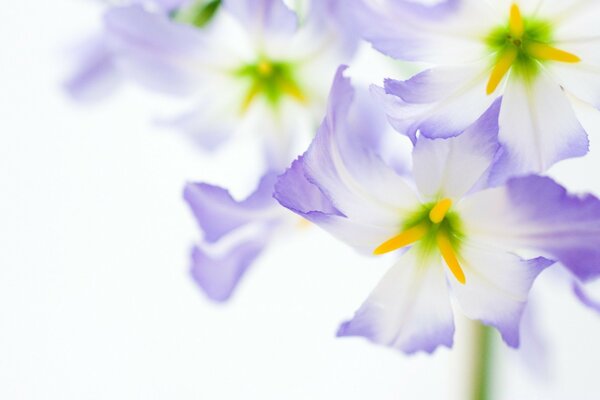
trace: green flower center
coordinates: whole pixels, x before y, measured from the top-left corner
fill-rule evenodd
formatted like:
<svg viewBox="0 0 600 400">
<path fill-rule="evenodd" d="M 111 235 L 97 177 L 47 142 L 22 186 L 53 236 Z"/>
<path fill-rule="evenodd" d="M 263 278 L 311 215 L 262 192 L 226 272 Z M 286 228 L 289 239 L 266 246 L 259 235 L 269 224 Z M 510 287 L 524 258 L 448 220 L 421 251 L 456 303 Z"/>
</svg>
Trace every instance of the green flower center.
<svg viewBox="0 0 600 400">
<path fill-rule="evenodd" d="M 485 41 L 492 53 L 496 54 L 486 92 L 491 95 L 496 89 L 509 70 L 526 79 L 530 79 L 538 73 L 541 63 L 548 61 L 553 61 L 569 63 L 575 63 L 581 61 L 577 56 L 552 46 L 553 42 L 551 24 L 547 21 L 523 17 L 518 6 L 514 3 L 511 8 L 509 21 L 507 25 L 496 28 L 487 36 Z"/>
<path fill-rule="evenodd" d="M 258 62 L 251 64 L 245 65 L 233 72 L 235 76 L 246 81 L 248 86 L 246 95 L 242 103 L 242 107 L 241 111 L 245 112 L 255 100 L 260 97 L 264 98 L 271 107 L 276 108 L 284 97 L 288 97 L 302 103 L 306 102 L 307 98 L 297 82 L 294 71 L 294 65 L 288 62 L 274 61 L 262 57 Z"/>
<path fill-rule="evenodd" d="M 451 211 L 452 201 L 446 198 L 434 203 L 425 204 L 405 221 L 400 233 L 383 243 L 374 250 L 375 255 L 384 254 L 412 244 L 422 258 L 441 255 L 451 272 L 460 283 L 465 284 L 466 278 L 459 262 L 458 254 L 464 236 L 460 216 L 456 212 Z"/>
</svg>

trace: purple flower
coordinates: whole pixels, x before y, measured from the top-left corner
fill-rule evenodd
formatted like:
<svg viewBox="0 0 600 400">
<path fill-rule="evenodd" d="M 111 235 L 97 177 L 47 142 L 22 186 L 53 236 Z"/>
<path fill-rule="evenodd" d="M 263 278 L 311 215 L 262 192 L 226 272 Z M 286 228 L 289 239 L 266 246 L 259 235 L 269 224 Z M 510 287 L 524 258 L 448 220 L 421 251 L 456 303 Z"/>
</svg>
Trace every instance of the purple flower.
<svg viewBox="0 0 600 400">
<path fill-rule="evenodd" d="M 251 135 L 263 145 L 270 169 L 282 170 L 300 149 L 304 148 L 323 114 L 328 86 L 338 64 L 352 55 L 357 40 L 347 40 L 347 16 L 338 17 L 334 12 L 340 8 L 339 1 L 312 2 L 308 15 L 302 19 L 280 0 L 224 0 L 221 7 L 209 24 L 200 29 L 193 25 L 178 22 L 178 18 L 151 11 L 138 5 L 111 9 L 106 15 L 105 24 L 111 48 L 118 55 L 119 67 L 130 78 L 153 90 L 196 99 L 196 105 L 183 115 L 168 123 L 189 134 L 204 149 L 211 150 L 231 137 Z"/>
<path fill-rule="evenodd" d="M 378 255 L 403 249 L 396 262 L 350 321 L 341 325 L 339 336 L 363 336 L 374 342 L 396 348 L 408 353 L 420 351 L 432 352 L 439 346 L 452 346 L 454 326 L 450 295 L 455 299 L 458 307 L 466 316 L 497 328 L 508 345 L 519 346 L 519 324 L 532 283 L 543 269 L 558 260 L 580 279 L 588 280 L 600 274 L 600 201 L 592 196 L 574 197 L 549 178 L 529 176 L 512 179 L 503 186 L 487 190 L 482 183 L 486 181 L 500 147 L 497 140 L 499 101 L 495 102 L 486 113 L 457 137 L 433 140 L 422 136 L 417 138 L 413 154 L 412 180 L 398 174 L 378 157 L 375 151 L 355 140 L 357 132 L 349 121 L 356 109 L 353 100 L 354 92 L 341 68 L 338 72 L 330 94 L 328 113 L 308 151 L 292 165 L 276 184 L 275 196 L 281 204 L 359 250 Z M 319 193 L 324 207 L 318 207 L 313 194 L 305 198 L 304 193 Z M 297 186 L 313 185 L 313 191 L 298 191 Z"/>
</svg>

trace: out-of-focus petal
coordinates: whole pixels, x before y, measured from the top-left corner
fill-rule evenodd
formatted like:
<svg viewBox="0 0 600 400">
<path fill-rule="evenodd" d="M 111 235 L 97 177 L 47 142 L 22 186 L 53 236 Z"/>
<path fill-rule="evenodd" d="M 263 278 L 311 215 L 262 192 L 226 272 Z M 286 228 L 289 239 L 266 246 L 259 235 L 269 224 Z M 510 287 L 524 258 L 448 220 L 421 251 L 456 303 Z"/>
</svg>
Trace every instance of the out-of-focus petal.
<svg viewBox="0 0 600 400">
<path fill-rule="evenodd" d="M 415 251 L 409 251 L 401 257 L 395 266 L 390 269 L 351 320 L 344 323 L 339 327 L 338 336 L 361 336 L 381 345 L 393 347 L 406 353 L 414 353 L 420 351 L 431 353 L 439 346 L 451 347 L 453 343 L 454 325 L 452 309 L 450 304 L 448 288 L 444 274 L 438 258 L 430 258 L 428 263 L 419 258 Z"/>
<path fill-rule="evenodd" d="M 273 189 L 277 174 L 269 173 L 262 178 L 255 192 L 244 200 L 240 201 L 235 200 L 226 189 L 204 183 L 190 183 L 185 186 L 184 197 L 191 209 L 208 242 L 215 242 L 228 233 L 246 224 L 257 221 L 266 222 L 281 215 L 281 211 L 272 197 Z"/>
<path fill-rule="evenodd" d="M 192 251 L 191 258 L 190 272 L 195 282 L 211 300 L 222 302 L 229 299 L 243 276 L 247 270 L 261 253 L 267 245 L 270 238 L 270 235 L 254 235 L 253 237 L 235 244 L 223 254 L 215 255 L 211 254 L 201 247 L 195 246 Z"/>
<path fill-rule="evenodd" d="M 77 68 L 64 84 L 67 91 L 75 100 L 82 101 L 92 101 L 100 99 L 112 93 L 121 81 L 121 77 L 118 71 L 114 54 L 103 37 L 98 37 L 85 42 L 77 52 Z"/>
<path fill-rule="evenodd" d="M 119 66 L 133 79 L 153 89 L 178 94 L 188 94 L 197 88 L 196 72 L 190 59 L 201 59 L 200 53 L 206 46 L 204 39 L 197 29 L 190 26 L 172 22 L 165 14 L 147 12 L 142 6 L 133 5 L 126 7 L 113 8 L 105 15 L 105 24 L 108 40 L 114 51 L 119 55 Z"/>
<path fill-rule="evenodd" d="M 223 0 L 223 6 L 238 18 L 242 24 L 249 28 L 252 32 L 260 37 L 271 35 L 279 35 L 288 36 L 293 34 L 297 28 L 298 22 L 296 14 L 284 4 L 282 0 Z"/>
</svg>

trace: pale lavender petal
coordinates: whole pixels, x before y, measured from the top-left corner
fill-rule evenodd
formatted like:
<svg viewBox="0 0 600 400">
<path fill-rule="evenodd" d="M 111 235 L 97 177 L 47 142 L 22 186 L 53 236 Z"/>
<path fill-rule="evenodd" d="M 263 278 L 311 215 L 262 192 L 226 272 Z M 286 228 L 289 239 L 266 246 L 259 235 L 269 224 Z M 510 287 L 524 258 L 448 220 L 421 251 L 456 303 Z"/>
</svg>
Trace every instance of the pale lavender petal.
<svg viewBox="0 0 600 400">
<path fill-rule="evenodd" d="M 375 149 L 370 149 L 365 146 L 364 134 L 359 134 L 354 126 L 349 122 L 357 109 L 353 101 L 355 93 L 348 79 L 342 75 L 346 67 L 340 67 L 334 80 L 329 99 L 327 116 L 320 127 L 314 140 L 305 154 L 303 163 L 306 176 L 310 181 L 318 186 L 340 212 L 352 219 L 364 220 L 372 224 L 394 225 L 402 210 L 412 210 L 419 201 L 413 188 L 391 168 L 384 163 L 375 153 Z"/>
<path fill-rule="evenodd" d="M 537 176 L 527 176 L 509 180 L 506 186 L 477 193 L 465 199 L 457 206 L 466 231 L 484 240 L 512 251 L 521 250 L 532 252 L 560 262 L 581 280 L 586 281 L 600 276 L 600 200 L 591 195 L 577 196 L 570 194 L 561 186 L 549 178 Z"/>
<path fill-rule="evenodd" d="M 206 47 L 200 31 L 190 26 L 172 22 L 166 15 L 148 12 L 140 6 L 134 5 L 129 7 L 113 8 L 105 15 L 105 27 L 112 47 L 119 56 L 120 66 L 131 78 L 152 89 L 177 94 L 189 94 L 196 89 L 196 71 L 187 63 L 182 61 L 190 58 L 197 57 L 199 52 Z"/>
<path fill-rule="evenodd" d="M 505 342 L 512 347 L 519 347 L 519 324 L 528 299 L 528 294 L 535 279 L 543 270 L 555 262 L 541 257 L 530 260 L 525 260 L 485 242 L 470 241 L 462 244 L 460 249 L 461 265 L 466 278 L 466 284 L 459 283 L 448 271 L 448 279 L 452 288 L 452 292 L 465 315 L 471 319 L 479 320 L 486 324 L 497 328 Z"/>
<path fill-rule="evenodd" d="M 431 353 L 440 346 L 451 347 L 453 343 L 454 327 L 453 315 L 450 303 L 448 288 L 442 267 L 436 258 L 428 258 L 431 262 L 424 264 L 416 251 L 410 251 L 403 255 L 397 264 L 387 273 L 350 321 L 343 323 L 338 330 L 337 336 L 362 336 L 373 342 L 395 348 L 409 354 L 421 351 Z"/>
<path fill-rule="evenodd" d="M 386 111 L 396 129 L 410 137 L 414 137 L 416 131 L 430 138 L 445 138 L 458 135 L 479 118 L 496 100 L 498 96 L 487 96 L 485 88 L 487 83 L 486 76 L 481 73 L 487 70 L 490 61 L 485 60 L 463 65 L 433 68 L 416 75 L 407 81 L 398 81 L 389 79 L 385 80 L 385 93 L 391 96 L 382 97 L 383 101 L 389 103 L 386 107 Z"/>
<path fill-rule="evenodd" d="M 118 71 L 115 58 L 115 55 L 106 42 L 105 37 L 98 37 L 93 39 L 86 41 L 77 52 L 77 69 L 68 79 L 64 84 L 67 92 L 75 99 L 79 101 L 94 101 L 105 97 L 113 92 L 121 81 L 121 77 Z"/>
<path fill-rule="evenodd" d="M 223 302 L 229 299 L 247 270 L 262 252 L 268 243 L 269 239 L 269 235 L 255 235 L 253 238 L 237 243 L 224 254 L 220 255 L 212 255 L 201 248 L 197 246 L 192 249 L 190 272 L 195 282 L 211 300 Z"/>
<path fill-rule="evenodd" d="M 223 6 L 239 19 L 242 24 L 259 35 L 271 35 L 276 34 L 291 35 L 297 30 L 298 23 L 296 14 L 284 4 L 282 0 L 224 0 Z"/>
<path fill-rule="evenodd" d="M 413 152 L 413 174 L 420 193 L 427 199 L 435 200 L 438 196 L 460 199 L 469 192 L 484 187 L 487 180 L 487 175 L 494 161 L 500 146 L 497 139 L 498 131 L 498 115 L 501 101 L 497 100 L 473 125 L 468 128 L 459 136 L 443 140 L 431 139 L 421 136 L 418 139 Z"/>
<path fill-rule="evenodd" d="M 240 227 L 253 222 L 267 222 L 272 219 L 276 219 L 280 217 L 279 207 L 272 197 L 273 189 L 277 174 L 269 173 L 262 178 L 255 192 L 243 201 L 236 201 L 226 189 L 205 183 L 188 183 L 184 190 L 184 197 L 191 209 L 208 242 L 215 242 L 225 235 Z"/>
</svg>

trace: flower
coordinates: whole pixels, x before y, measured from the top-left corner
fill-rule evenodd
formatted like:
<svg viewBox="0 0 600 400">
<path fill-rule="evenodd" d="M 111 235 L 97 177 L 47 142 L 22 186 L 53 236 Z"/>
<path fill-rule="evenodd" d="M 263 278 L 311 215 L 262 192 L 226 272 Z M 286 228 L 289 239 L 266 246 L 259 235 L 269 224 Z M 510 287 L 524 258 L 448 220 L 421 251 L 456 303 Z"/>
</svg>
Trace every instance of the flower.
<svg viewBox="0 0 600 400">
<path fill-rule="evenodd" d="M 232 136 L 253 135 L 264 144 L 266 163 L 265 170 L 282 170 L 300 148 L 304 147 L 322 115 L 329 82 L 340 62 L 351 56 L 355 43 L 347 38 L 345 26 L 332 11 L 340 9 L 337 0 L 311 2 L 311 10 L 303 20 L 280 0 L 223 0 L 220 10 L 199 30 L 194 23 L 197 13 L 190 17 L 182 12 L 176 12 L 175 17 L 150 11 L 138 5 L 110 9 L 106 16 L 105 22 L 111 46 L 118 55 L 121 69 L 148 88 L 182 96 L 191 96 L 197 99 L 197 105 L 184 115 L 171 122 L 178 128 L 188 133 L 205 149 L 212 150 Z"/>
<path fill-rule="evenodd" d="M 385 91 L 389 114 L 396 128 L 414 139 L 417 130 L 429 138 L 454 136 L 463 131 L 497 100 L 501 99 L 498 139 L 505 149 L 495 182 L 501 183 L 509 175 L 544 171 L 559 160 L 585 155 L 588 150 L 587 136 L 573 110 L 569 95 L 600 108 L 600 27 L 595 17 L 600 11 L 600 2 L 571 0 L 556 1 L 522 0 L 508 1 L 448 0 L 430 8 L 409 2 L 384 0 L 377 2 L 365 0 L 360 13 L 365 38 L 381 51 L 396 58 L 431 63 L 433 67 L 405 81 L 386 80 Z"/>
<path fill-rule="evenodd" d="M 377 157 L 376 152 L 353 139 L 357 133 L 348 121 L 355 110 L 352 100 L 354 92 L 341 67 L 332 88 L 327 116 L 307 152 L 292 164 L 276 185 L 275 197 L 282 205 L 326 230 L 357 249 L 373 254 L 396 252 L 400 257 L 350 321 L 340 327 L 338 336 L 363 336 L 374 342 L 396 348 L 408 353 L 420 351 L 433 352 L 439 345 L 452 346 L 454 327 L 450 293 L 466 316 L 497 328 L 508 345 L 515 347 L 519 345 L 519 322 L 532 282 L 542 270 L 558 260 L 581 279 L 588 280 L 600 274 L 600 201 L 593 196 L 573 197 L 551 179 L 533 175 L 511 179 L 503 186 L 489 189 L 484 184 L 499 148 L 497 141 L 499 101 L 495 102 L 485 114 L 459 136 L 448 139 L 429 139 L 423 136 L 417 137 L 413 155 L 412 179 L 397 174 Z M 328 207 L 320 208 L 313 198 L 317 192 Z"/>
</svg>

